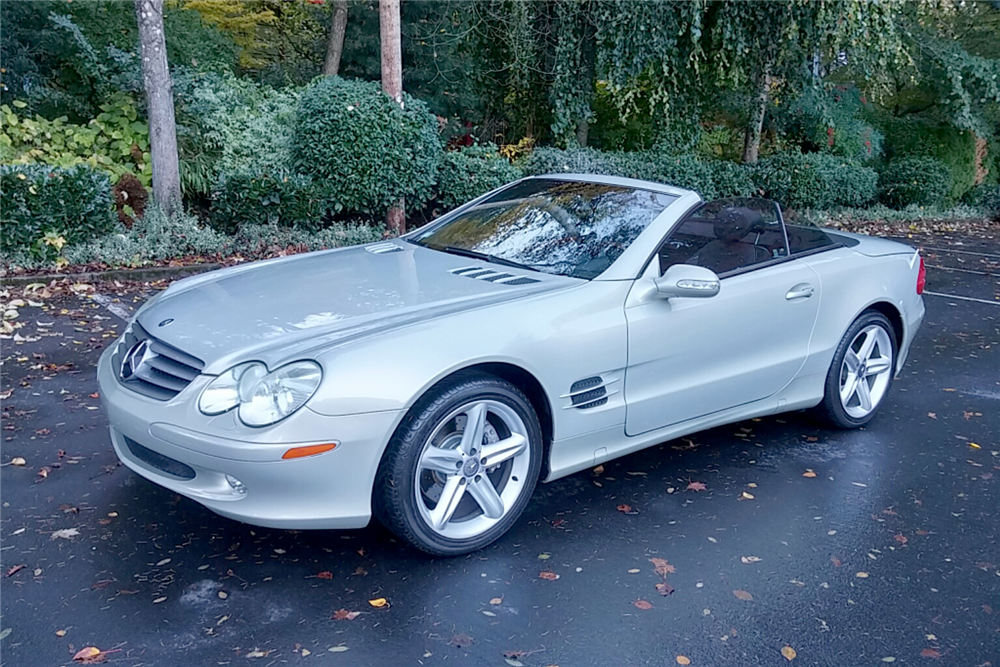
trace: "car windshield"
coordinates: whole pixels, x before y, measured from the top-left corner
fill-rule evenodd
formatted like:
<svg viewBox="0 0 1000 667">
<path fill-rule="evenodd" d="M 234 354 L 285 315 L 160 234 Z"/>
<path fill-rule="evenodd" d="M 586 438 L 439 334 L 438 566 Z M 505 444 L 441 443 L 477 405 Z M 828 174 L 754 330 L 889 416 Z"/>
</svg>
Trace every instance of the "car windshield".
<svg viewBox="0 0 1000 667">
<path fill-rule="evenodd" d="M 410 238 L 414 243 L 443 251 L 510 266 L 514 265 L 543 272 L 591 280 L 607 269 L 657 216 L 677 198 L 670 195 L 618 185 L 543 179 L 529 179 L 506 189 L 458 215 L 444 224 Z"/>
</svg>

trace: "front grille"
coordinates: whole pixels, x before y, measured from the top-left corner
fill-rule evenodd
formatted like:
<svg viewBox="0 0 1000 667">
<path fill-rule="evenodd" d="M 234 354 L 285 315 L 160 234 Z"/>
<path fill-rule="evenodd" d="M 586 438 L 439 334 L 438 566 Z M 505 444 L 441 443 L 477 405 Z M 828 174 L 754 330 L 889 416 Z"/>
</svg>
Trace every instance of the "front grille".
<svg viewBox="0 0 1000 667">
<path fill-rule="evenodd" d="M 150 449 L 127 437 L 123 436 L 124 441 L 132 455 L 139 460 L 162 473 L 186 480 L 193 479 L 196 474 L 194 469 L 187 465 Z"/>
<path fill-rule="evenodd" d="M 136 321 L 126 333 L 118 347 L 113 358 L 114 367 L 119 378 L 125 386 L 139 393 L 158 400 L 167 400 L 177 395 L 196 378 L 204 367 L 204 363 L 200 360 L 152 337 Z M 144 355 L 136 354 L 131 361 L 130 373 L 123 373 L 123 363 L 135 347 L 143 341 L 148 341 Z"/>
</svg>

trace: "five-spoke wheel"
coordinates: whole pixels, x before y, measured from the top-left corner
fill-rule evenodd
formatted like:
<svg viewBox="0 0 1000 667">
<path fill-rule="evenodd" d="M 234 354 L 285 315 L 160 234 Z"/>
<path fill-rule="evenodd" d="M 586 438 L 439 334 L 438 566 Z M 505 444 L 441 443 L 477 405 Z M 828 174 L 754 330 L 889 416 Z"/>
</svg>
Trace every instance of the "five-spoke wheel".
<svg viewBox="0 0 1000 667">
<path fill-rule="evenodd" d="M 845 334 L 839 345 L 827 377 L 825 397 L 820 407 L 826 418 L 835 425 L 842 428 L 856 428 L 871 420 L 885 396 L 892 382 L 897 351 L 892 326 L 883 314 L 873 311 L 866 311 L 851 326 Z"/>
<path fill-rule="evenodd" d="M 484 375 L 462 377 L 435 392 L 415 410 L 414 418 L 402 426 L 390 445 L 377 478 L 376 511 L 381 520 L 392 530 L 422 550 L 439 555 L 461 554 L 481 548 L 505 533 L 525 508 L 539 474 L 541 463 L 541 436 L 539 422 L 530 402 L 516 387 L 499 378 Z"/>
</svg>

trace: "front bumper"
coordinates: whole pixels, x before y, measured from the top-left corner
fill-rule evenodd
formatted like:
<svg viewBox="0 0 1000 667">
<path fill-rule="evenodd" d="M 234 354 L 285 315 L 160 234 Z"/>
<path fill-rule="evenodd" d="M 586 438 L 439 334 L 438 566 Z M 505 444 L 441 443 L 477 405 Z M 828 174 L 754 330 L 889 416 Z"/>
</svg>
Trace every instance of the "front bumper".
<svg viewBox="0 0 1000 667">
<path fill-rule="evenodd" d="M 97 369 L 100 394 L 110 425 L 112 446 L 120 460 L 134 472 L 159 485 L 194 500 L 223 516 L 258 526 L 291 529 L 334 529 L 363 527 L 370 521 L 372 486 L 382 453 L 401 414 L 395 410 L 334 417 L 317 414 L 306 407 L 271 427 L 252 429 L 239 423 L 232 412 L 210 418 L 197 411 L 196 398 L 210 378 L 200 376 L 174 398 L 164 401 L 152 399 L 125 388 L 116 377 L 109 349 L 101 358 Z M 291 447 L 337 442 L 336 449 L 316 456 L 285 460 L 280 457 Z M 227 480 L 227 474 L 244 485 L 240 491 Z M 183 465 L 177 466 L 160 457 Z"/>
</svg>

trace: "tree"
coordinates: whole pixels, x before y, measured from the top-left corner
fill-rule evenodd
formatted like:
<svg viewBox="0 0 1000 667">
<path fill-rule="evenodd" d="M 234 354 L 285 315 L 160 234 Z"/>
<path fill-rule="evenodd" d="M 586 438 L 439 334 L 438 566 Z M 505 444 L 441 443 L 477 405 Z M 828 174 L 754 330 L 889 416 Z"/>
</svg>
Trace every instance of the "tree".
<svg viewBox="0 0 1000 667">
<path fill-rule="evenodd" d="M 322 72 L 324 76 L 338 75 L 344 44 L 348 14 L 347 0 L 335 0 L 333 4 L 333 14 Z"/>
<path fill-rule="evenodd" d="M 147 107 L 150 135 L 150 147 L 154 198 L 169 214 L 181 198 L 181 193 L 172 82 L 168 66 L 163 19 L 164 0 L 135 0 L 135 8 L 138 23 L 144 87 L 147 99 Z"/>
<path fill-rule="evenodd" d="M 387 94 L 398 104 L 402 105 L 402 68 L 400 10 L 400 0 L 379 0 L 381 63 L 381 77 L 383 91 Z M 390 232 L 398 234 L 405 232 L 405 201 L 401 199 L 396 206 L 391 207 L 387 213 L 386 222 Z"/>
</svg>

